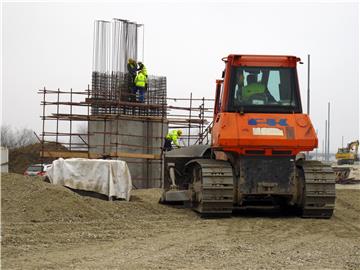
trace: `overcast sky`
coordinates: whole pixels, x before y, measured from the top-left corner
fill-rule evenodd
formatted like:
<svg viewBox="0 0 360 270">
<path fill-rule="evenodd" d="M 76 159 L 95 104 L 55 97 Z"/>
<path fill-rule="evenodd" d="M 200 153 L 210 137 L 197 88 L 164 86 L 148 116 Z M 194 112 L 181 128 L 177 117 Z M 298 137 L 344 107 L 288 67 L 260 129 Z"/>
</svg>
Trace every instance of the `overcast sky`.
<svg viewBox="0 0 360 270">
<path fill-rule="evenodd" d="M 29 127 L 40 133 L 41 129 L 41 116 L 40 98 L 36 91 L 41 87 L 82 90 L 91 82 L 92 59 L 93 23 L 96 19 L 110 20 L 114 18 L 121 18 L 145 24 L 145 63 L 150 74 L 167 76 L 168 96 L 188 96 L 191 91 L 194 96 L 214 98 L 215 80 L 220 77 L 224 66 L 221 58 L 231 53 L 246 54 L 282 54 L 299 56 L 306 64 L 298 66 L 303 107 L 306 113 L 307 61 L 307 54 L 311 54 L 311 116 L 313 123 L 319 134 L 319 147 L 324 137 L 325 121 L 327 114 L 327 101 L 332 103 L 331 136 L 331 151 L 341 146 L 341 136 L 344 136 L 345 142 L 359 138 L 359 14 L 358 3 L 225 3 L 179 3 L 175 4 L 157 3 L 109 4 L 95 3 L 62 4 L 42 3 L 4 3 L 2 21 L 3 25 L 2 56 L 3 79 L 2 86 L 2 123 L 18 127 Z"/>
</svg>

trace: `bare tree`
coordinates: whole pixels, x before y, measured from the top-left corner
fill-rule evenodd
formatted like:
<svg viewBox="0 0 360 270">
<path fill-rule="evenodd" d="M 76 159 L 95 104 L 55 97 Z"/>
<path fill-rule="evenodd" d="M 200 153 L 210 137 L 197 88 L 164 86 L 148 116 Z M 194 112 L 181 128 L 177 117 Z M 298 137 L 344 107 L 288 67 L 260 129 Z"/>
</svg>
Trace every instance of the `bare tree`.
<svg viewBox="0 0 360 270">
<path fill-rule="evenodd" d="M 4 146 L 9 148 L 9 146 L 13 144 L 13 136 L 11 128 L 9 125 L 2 125 L 1 128 L 1 146 Z"/>
<path fill-rule="evenodd" d="M 17 148 L 28 145 L 38 142 L 33 130 L 27 128 L 23 128 L 17 129 L 13 128 L 9 125 L 2 125 L 1 128 L 1 145 L 11 149 Z"/>
</svg>

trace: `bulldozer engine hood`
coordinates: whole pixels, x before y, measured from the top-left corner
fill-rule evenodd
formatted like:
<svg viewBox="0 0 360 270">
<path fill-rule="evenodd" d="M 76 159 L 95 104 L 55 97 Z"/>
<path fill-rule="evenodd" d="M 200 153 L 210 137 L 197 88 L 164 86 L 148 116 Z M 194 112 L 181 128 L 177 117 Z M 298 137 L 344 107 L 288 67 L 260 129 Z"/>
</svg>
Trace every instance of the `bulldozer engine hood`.
<svg viewBox="0 0 360 270">
<path fill-rule="evenodd" d="M 249 114 L 231 113 L 224 112 L 218 114 L 215 119 L 214 124 L 212 138 L 212 147 L 228 151 L 236 152 L 243 155 L 287 156 L 294 156 L 301 151 L 310 151 L 317 147 L 318 142 L 315 131 L 308 116 L 304 114 L 269 114 L 253 113 Z"/>
</svg>

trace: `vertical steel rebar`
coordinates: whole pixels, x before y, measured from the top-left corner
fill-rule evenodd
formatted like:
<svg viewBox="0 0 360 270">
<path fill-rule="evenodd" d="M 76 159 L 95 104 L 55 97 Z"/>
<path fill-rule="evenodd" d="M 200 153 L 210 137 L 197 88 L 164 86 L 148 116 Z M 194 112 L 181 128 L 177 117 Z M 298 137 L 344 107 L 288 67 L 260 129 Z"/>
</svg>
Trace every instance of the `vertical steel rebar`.
<svg viewBox="0 0 360 270">
<path fill-rule="evenodd" d="M 190 146 L 190 140 L 191 124 L 192 108 L 192 91 L 190 94 L 189 114 L 189 118 L 188 133 L 188 146 Z"/>
</svg>

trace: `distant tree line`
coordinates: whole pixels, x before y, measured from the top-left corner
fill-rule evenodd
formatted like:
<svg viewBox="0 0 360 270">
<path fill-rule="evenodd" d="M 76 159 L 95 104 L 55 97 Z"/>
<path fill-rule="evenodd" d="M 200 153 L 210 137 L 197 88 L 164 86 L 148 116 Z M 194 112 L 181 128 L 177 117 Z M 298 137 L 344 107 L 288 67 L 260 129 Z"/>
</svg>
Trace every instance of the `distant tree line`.
<svg viewBox="0 0 360 270">
<path fill-rule="evenodd" d="M 13 128 L 12 126 L 8 125 L 2 125 L 1 128 L 1 145 L 10 149 L 13 149 L 25 146 L 39 142 L 35 135 L 33 130 L 28 128 Z"/>
</svg>

